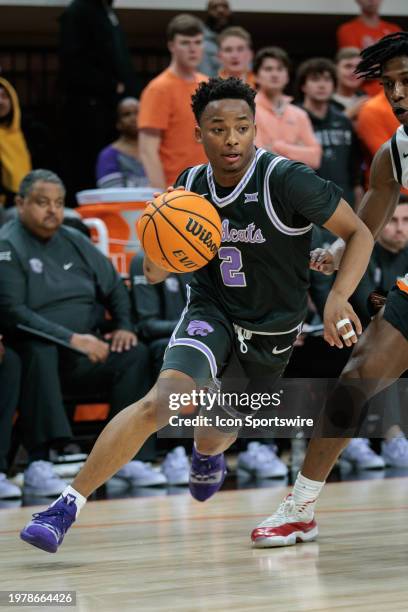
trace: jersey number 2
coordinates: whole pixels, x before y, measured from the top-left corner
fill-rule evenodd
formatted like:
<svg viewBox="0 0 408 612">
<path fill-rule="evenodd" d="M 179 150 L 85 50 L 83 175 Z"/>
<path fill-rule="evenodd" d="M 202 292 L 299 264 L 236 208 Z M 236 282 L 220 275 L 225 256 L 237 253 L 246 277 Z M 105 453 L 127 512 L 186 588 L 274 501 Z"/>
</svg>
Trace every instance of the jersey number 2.
<svg viewBox="0 0 408 612">
<path fill-rule="evenodd" d="M 221 247 L 218 251 L 218 255 L 221 260 L 220 269 L 222 278 L 225 285 L 231 287 L 246 287 L 246 280 L 245 273 L 241 272 L 242 266 L 242 258 L 241 251 L 235 247 Z"/>
</svg>

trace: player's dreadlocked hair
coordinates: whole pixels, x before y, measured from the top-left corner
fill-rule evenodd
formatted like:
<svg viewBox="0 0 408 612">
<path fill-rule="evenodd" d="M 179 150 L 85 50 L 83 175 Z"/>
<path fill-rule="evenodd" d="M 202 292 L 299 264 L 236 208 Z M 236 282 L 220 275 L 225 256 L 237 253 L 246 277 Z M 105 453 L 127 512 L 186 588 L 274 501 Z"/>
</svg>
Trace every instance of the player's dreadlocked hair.
<svg viewBox="0 0 408 612">
<path fill-rule="evenodd" d="M 213 101 L 228 99 L 238 99 L 246 101 L 255 116 L 255 104 L 254 100 L 256 93 L 253 89 L 246 84 L 240 79 L 233 77 L 225 79 L 217 77 L 215 78 L 210 78 L 208 82 L 201 82 L 192 97 L 192 109 L 198 123 L 199 122 L 203 112 L 208 104 Z"/>
<path fill-rule="evenodd" d="M 408 32 L 397 32 L 388 35 L 379 40 L 379 41 L 361 52 L 361 60 L 357 66 L 355 73 L 361 76 L 359 78 L 370 79 L 380 78 L 382 69 L 387 61 L 398 56 L 408 56 Z"/>
</svg>

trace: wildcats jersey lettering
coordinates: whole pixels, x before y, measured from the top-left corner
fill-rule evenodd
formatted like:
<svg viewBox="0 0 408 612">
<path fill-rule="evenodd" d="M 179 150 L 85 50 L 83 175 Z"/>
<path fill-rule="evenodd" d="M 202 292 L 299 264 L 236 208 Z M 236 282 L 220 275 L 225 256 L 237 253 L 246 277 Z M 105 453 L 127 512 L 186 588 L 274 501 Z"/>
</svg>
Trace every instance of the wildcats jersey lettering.
<svg viewBox="0 0 408 612">
<path fill-rule="evenodd" d="M 248 330 L 274 333 L 294 328 L 304 319 L 307 307 L 307 292 L 309 284 L 309 257 L 312 223 L 322 225 L 330 218 L 340 201 L 341 190 L 331 182 L 322 179 L 306 166 L 268 152 L 262 149 L 256 149 L 252 162 L 238 184 L 227 188 L 217 184 L 211 164 L 196 166 L 183 172 L 175 183 L 204 196 L 217 208 L 222 220 L 222 242 L 216 257 L 207 265 L 195 273 L 191 284 L 192 294 L 204 300 L 212 300 L 225 312 L 232 322 Z M 248 194 L 256 194 L 257 197 L 248 198 Z"/>
<path fill-rule="evenodd" d="M 408 127 L 401 125 L 394 134 L 391 140 L 391 154 L 394 177 L 396 181 L 404 188 L 408 188 Z"/>
</svg>

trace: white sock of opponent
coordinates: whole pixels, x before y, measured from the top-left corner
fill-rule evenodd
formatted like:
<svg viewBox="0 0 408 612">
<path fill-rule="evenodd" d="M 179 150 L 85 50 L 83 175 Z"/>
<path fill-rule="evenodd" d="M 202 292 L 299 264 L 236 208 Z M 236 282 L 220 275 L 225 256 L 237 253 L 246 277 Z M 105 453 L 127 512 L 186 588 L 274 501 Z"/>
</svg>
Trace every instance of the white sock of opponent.
<svg viewBox="0 0 408 612">
<path fill-rule="evenodd" d="M 293 499 L 297 507 L 298 506 L 306 506 L 309 512 L 313 513 L 315 504 L 320 493 L 326 481 L 316 481 L 306 478 L 299 471 L 292 493 Z"/>
<path fill-rule="evenodd" d="M 50 505 L 52 506 L 63 498 L 69 495 L 75 497 L 75 503 L 77 508 L 76 517 L 77 518 L 80 512 L 84 506 L 88 499 L 82 495 L 77 491 L 69 485 L 68 485 L 57 499 Z"/>
</svg>

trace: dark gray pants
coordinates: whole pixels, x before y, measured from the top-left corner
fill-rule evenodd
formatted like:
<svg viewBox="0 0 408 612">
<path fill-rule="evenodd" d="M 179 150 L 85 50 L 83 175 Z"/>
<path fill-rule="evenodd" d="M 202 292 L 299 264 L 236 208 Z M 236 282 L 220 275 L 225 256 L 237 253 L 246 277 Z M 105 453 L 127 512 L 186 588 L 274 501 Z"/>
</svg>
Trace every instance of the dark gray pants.
<svg viewBox="0 0 408 612">
<path fill-rule="evenodd" d="M 10 447 L 13 417 L 17 407 L 20 385 L 21 368 L 19 356 L 11 350 L 12 349 L 7 348 L 2 362 L 0 365 L 0 472 L 6 472 L 8 467 L 7 462 L 7 457 Z"/>
</svg>

